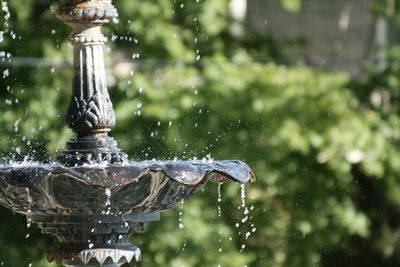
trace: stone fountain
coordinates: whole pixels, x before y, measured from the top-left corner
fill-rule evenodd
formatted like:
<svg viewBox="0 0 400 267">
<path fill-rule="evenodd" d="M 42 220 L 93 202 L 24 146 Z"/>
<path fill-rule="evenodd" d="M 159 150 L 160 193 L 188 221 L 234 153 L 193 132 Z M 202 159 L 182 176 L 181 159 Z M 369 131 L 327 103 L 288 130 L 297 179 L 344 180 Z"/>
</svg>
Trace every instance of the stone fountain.
<svg viewBox="0 0 400 267">
<path fill-rule="evenodd" d="M 170 209 L 177 203 L 193 195 L 209 180 L 220 183 L 230 180 L 244 184 L 255 179 L 246 163 L 238 161 L 149 161 L 138 162 L 129 161 L 127 155 L 119 149 L 116 141 L 107 135 L 115 124 L 115 116 L 107 89 L 105 70 L 103 59 L 103 46 L 107 39 L 101 32 L 101 25 L 118 16 L 117 11 L 110 0 L 61 0 L 56 16 L 73 27 L 73 32 L 69 40 L 74 49 L 73 80 L 73 90 L 66 120 L 69 127 L 76 133 L 76 137 L 68 142 L 66 150 L 51 164 L 37 163 L 4 165 L 0 166 L 0 204 L 18 213 L 26 215 L 28 222 L 38 224 L 44 233 L 55 236 L 60 243 L 59 247 L 48 252 L 48 260 L 60 262 L 65 266 L 120 266 L 125 263 L 140 260 L 141 253 L 139 248 L 130 244 L 129 238 L 132 234 L 142 232 L 148 222 L 160 220 L 160 212 Z"/>
</svg>

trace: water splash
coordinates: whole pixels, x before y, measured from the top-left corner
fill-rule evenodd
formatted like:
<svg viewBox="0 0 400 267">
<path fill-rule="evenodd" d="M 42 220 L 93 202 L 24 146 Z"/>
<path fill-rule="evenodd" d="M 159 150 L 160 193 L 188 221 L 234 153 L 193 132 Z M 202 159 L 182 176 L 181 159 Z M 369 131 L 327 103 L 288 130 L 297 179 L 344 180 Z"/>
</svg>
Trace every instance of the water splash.
<svg viewBox="0 0 400 267">
<path fill-rule="evenodd" d="M 107 215 L 111 214 L 111 199 L 112 193 L 110 188 L 106 188 L 104 194 L 105 192 L 106 197 L 106 201 L 105 204 L 107 208 L 106 212 L 104 213 Z"/>
</svg>

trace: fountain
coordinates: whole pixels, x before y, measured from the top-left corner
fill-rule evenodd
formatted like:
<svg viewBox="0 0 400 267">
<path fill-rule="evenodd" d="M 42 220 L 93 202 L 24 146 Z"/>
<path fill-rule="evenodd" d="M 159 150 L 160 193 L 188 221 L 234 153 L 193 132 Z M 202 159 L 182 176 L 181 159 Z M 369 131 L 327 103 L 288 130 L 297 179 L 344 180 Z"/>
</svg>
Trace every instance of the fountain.
<svg viewBox="0 0 400 267">
<path fill-rule="evenodd" d="M 116 19 L 118 15 L 110 0 L 61 0 L 57 13 L 58 17 L 73 27 L 73 32 L 69 40 L 74 49 L 73 82 L 73 92 L 67 115 L 67 125 L 76 133 L 76 137 L 67 143 L 67 149 L 52 163 L 9 164 L 0 166 L 0 204 L 18 213 L 26 215 L 28 222 L 38 224 L 44 233 L 55 236 L 61 245 L 57 248 L 48 252 L 48 260 L 60 262 L 65 266 L 120 266 L 133 260 L 139 261 L 141 256 L 140 248 L 130 244 L 129 238 L 132 234 L 142 232 L 148 222 L 160 220 L 160 212 L 170 209 L 177 203 L 196 193 L 208 180 L 220 183 L 230 180 L 243 184 L 255 179 L 246 163 L 238 161 L 149 161 L 138 162 L 129 161 L 127 155 L 119 149 L 116 141 L 107 135 L 116 122 L 113 107 L 107 91 L 105 69 L 103 59 L 103 46 L 106 39 L 101 32 L 101 25 L 112 19 Z"/>
</svg>

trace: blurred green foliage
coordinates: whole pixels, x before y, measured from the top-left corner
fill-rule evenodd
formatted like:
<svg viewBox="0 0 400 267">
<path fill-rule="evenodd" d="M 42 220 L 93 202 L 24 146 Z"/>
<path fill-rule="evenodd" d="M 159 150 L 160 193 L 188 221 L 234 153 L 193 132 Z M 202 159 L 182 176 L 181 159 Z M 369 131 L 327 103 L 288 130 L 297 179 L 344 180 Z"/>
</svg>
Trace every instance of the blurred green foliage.
<svg viewBox="0 0 400 267">
<path fill-rule="evenodd" d="M 120 23 L 108 25 L 105 31 L 113 40 L 108 46 L 112 49 L 106 55 L 109 66 L 110 91 L 117 114 L 117 125 L 112 133 L 132 159 L 212 157 L 218 159 L 240 159 L 248 162 L 258 178 L 257 182 L 246 187 L 247 205 L 250 209 L 250 219 L 243 224 L 239 185 L 227 184 L 222 186 L 221 216 L 219 217 L 217 185 L 208 184 L 203 192 L 163 215 L 161 221 L 152 224 L 146 233 L 132 237 L 132 241 L 142 247 L 144 259 L 140 266 L 204 267 L 211 266 L 237 267 L 242 266 L 262 267 L 337 266 L 399 266 L 400 208 L 400 149 L 400 101 L 400 52 L 394 48 L 386 70 L 372 71 L 363 80 L 352 80 L 345 74 L 334 74 L 304 66 L 285 66 L 274 63 L 283 58 L 278 44 L 267 36 L 261 36 L 247 29 L 245 35 L 238 38 L 231 35 L 227 0 L 180 1 L 176 0 L 155 1 L 120 0 L 115 2 L 120 12 Z M 0 49 L 16 58 L 33 57 L 51 60 L 50 65 L 1 67 L 0 92 L 0 151 L 5 158 L 21 159 L 28 154 L 32 158 L 42 160 L 61 151 L 73 133 L 63 125 L 71 84 L 71 47 L 64 41 L 70 29 L 54 18 L 55 1 L 8 0 L 10 15 L 8 26 L 2 21 L 4 36 Z M 53 245 L 51 238 L 41 235 L 36 228 L 27 229 L 24 219 L 2 208 L 0 218 L 0 262 L 5 266 L 47 266 L 43 257 L 45 249 Z M 291 9 L 301 7 L 299 1 L 284 1 Z M 178 227 L 180 217 L 184 225 L 183 230 Z"/>
<path fill-rule="evenodd" d="M 302 0 L 280 0 L 281 4 L 283 8 L 290 12 L 299 12 L 301 10 L 302 4 Z"/>
</svg>

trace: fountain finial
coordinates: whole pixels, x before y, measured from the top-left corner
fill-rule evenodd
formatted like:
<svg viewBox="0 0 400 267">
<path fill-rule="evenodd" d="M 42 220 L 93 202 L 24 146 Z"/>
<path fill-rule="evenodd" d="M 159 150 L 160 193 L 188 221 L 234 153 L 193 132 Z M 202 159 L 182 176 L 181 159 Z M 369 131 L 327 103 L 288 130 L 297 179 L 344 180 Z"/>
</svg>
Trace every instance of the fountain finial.
<svg viewBox="0 0 400 267">
<path fill-rule="evenodd" d="M 115 125 L 115 116 L 112 104 L 107 90 L 106 75 L 103 54 L 103 46 L 107 39 L 101 32 L 101 25 L 119 16 L 111 0 L 61 0 L 57 13 L 58 17 L 73 27 L 73 32 L 70 38 L 70 42 L 74 48 L 73 79 L 73 91 L 66 119 L 68 126 L 77 134 L 77 138 L 70 140 L 67 145 L 67 150 L 59 157 L 59 161 L 65 164 L 73 166 L 87 163 L 107 161 L 113 163 L 120 163 L 126 161 L 126 155 L 118 149 L 116 141 L 106 135 Z"/>
<path fill-rule="evenodd" d="M 110 19 L 118 17 L 117 11 L 113 5 L 111 0 L 61 0 L 57 12 L 57 16 L 64 21 L 72 23 L 80 23 L 84 24 L 88 22 L 99 23 L 106 23 Z"/>
</svg>

